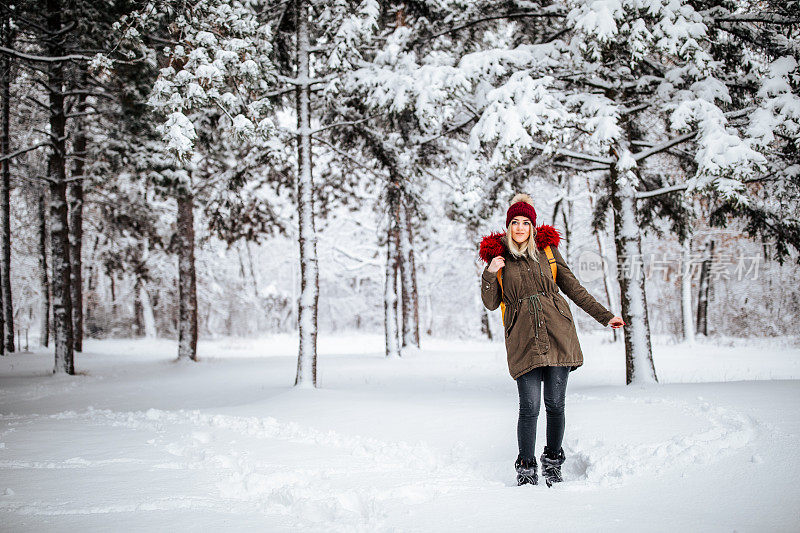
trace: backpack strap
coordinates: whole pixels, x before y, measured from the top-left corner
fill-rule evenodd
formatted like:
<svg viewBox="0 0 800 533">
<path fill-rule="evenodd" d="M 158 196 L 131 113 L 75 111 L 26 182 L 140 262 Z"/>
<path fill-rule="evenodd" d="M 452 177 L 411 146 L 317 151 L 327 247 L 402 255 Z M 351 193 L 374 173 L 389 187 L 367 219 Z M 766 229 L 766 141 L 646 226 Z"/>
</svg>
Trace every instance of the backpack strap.
<svg viewBox="0 0 800 533">
<path fill-rule="evenodd" d="M 496 273 L 498 281 L 500 285 L 501 291 L 501 301 L 500 305 L 501 313 L 501 319 L 503 323 L 503 326 L 505 326 L 504 322 L 505 310 L 505 305 L 503 299 L 502 301 L 503 290 L 503 286 L 501 274 L 502 268 L 501 268 Z"/>
<path fill-rule="evenodd" d="M 554 281 L 556 281 L 557 273 L 557 266 L 553 251 L 552 250 L 550 244 L 544 248 L 546 254 L 548 258 L 548 261 L 550 265 L 552 276 Z"/>
</svg>

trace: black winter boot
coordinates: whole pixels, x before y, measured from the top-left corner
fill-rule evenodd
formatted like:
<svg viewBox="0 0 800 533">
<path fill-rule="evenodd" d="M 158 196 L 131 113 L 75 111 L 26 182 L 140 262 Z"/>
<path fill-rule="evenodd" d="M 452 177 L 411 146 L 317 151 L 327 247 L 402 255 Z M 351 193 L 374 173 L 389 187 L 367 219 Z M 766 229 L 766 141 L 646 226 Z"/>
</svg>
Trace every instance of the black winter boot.
<svg viewBox="0 0 800 533">
<path fill-rule="evenodd" d="M 546 481 L 548 487 L 552 486 L 552 484 L 563 481 L 561 470 L 561 466 L 565 460 L 564 452 L 562 447 L 557 453 L 553 453 L 546 445 L 544 451 L 541 457 L 542 469 L 542 474 Z"/>
<path fill-rule="evenodd" d="M 515 465 L 517 476 L 517 482 L 518 486 L 525 484 L 531 484 L 536 485 L 538 484 L 537 463 L 535 458 L 533 458 L 529 461 L 525 460 L 518 456 Z"/>
</svg>

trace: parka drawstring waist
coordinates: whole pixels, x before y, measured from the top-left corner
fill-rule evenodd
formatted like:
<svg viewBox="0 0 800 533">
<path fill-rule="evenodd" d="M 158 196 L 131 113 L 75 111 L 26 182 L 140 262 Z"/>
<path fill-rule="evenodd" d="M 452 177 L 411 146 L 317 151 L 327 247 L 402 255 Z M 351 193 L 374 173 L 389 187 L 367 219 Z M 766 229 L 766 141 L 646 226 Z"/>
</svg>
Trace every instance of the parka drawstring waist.
<svg viewBox="0 0 800 533">
<path fill-rule="evenodd" d="M 537 291 L 537 292 L 527 297 L 518 300 L 520 305 L 524 301 L 528 301 L 528 310 L 530 314 L 534 316 L 534 330 L 535 338 L 538 339 L 538 335 L 539 329 L 542 325 L 541 319 L 543 310 L 539 297 L 540 293 L 542 295 L 546 294 L 546 291 Z"/>
</svg>

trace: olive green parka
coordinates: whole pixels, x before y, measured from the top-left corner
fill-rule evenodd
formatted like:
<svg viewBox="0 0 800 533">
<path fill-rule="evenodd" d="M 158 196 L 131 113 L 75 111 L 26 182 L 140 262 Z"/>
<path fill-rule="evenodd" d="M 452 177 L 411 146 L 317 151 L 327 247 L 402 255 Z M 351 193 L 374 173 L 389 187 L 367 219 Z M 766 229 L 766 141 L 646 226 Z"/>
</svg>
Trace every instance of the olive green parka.
<svg viewBox="0 0 800 533">
<path fill-rule="evenodd" d="M 536 229 L 537 260 L 514 257 L 508 250 L 507 235 L 498 233 L 485 237 L 481 244 L 481 257 L 489 264 L 495 255 L 502 255 L 505 259 L 505 266 L 501 271 L 503 291 L 495 273 L 488 272 L 488 264 L 482 273 L 481 286 L 481 295 L 484 306 L 490 310 L 498 309 L 502 300 L 505 304 L 504 329 L 509 372 L 514 379 L 537 367 L 546 366 L 570 366 L 572 371 L 583 365 L 583 356 L 570 307 L 561 292 L 605 327 L 615 315 L 595 299 L 580 283 L 566 264 L 557 247 L 560 238 L 554 227 L 543 225 Z M 557 266 L 557 274 L 554 282 L 544 248 L 550 244 Z"/>
</svg>

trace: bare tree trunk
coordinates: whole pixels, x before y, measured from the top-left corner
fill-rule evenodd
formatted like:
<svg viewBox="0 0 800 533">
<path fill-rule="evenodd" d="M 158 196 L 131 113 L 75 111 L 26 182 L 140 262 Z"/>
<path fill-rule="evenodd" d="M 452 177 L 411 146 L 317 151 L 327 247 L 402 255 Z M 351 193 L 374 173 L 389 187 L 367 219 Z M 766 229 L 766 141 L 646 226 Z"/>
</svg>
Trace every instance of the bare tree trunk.
<svg viewBox="0 0 800 533">
<path fill-rule="evenodd" d="M 490 314 L 489 312 L 482 303 L 480 296 L 476 290 L 476 304 L 481 311 L 481 332 L 489 341 L 493 340 L 493 336 L 490 324 Z M 483 264 L 479 263 L 474 263 L 477 278 L 481 276 L 484 268 Z M 474 240 L 471 237 L 470 240 Z"/>
<path fill-rule="evenodd" d="M 410 251 L 409 229 L 407 225 L 408 219 L 405 212 L 407 208 L 406 203 L 402 197 L 401 199 L 396 214 L 397 219 L 396 224 L 399 245 L 398 262 L 400 270 L 400 277 L 402 302 L 401 306 L 402 318 L 402 328 L 401 339 L 403 348 L 415 343 L 412 337 L 413 333 L 413 290 L 412 271 L 410 255 Z"/>
<path fill-rule="evenodd" d="M 566 178 L 566 197 L 564 201 L 566 208 L 562 207 L 562 217 L 564 228 L 564 251 L 563 255 L 568 262 L 568 264 L 572 264 L 574 258 L 571 256 L 572 244 L 572 240 L 571 223 L 573 219 L 573 200 L 571 199 L 572 191 L 572 176 L 569 174 Z"/>
<path fill-rule="evenodd" d="M 13 307 L 10 274 L 11 249 L 10 226 L 10 161 L 6 160 L 2 162 L 2 171 L 0 177 L 0 245 L 0 275 L 4 335 L 4 351 L 9 352 L 15 352 Z M 0 150 L 4 156 L 10 154 L 10 92 L 12 63 L 9 56 L 4 54 L 2 68 L 2 134 L 0 138 Z M 10 15 L 6 14 L 2 21 L 2 42 L 6 48 L 11 48 L 11 40 Z"/>
<path fill-rule="evenodd" d="M 47 269 L 47 207 L 46 192 L 43 188 L 39 195 L 38 202 L 38 256 L 40 271 L 40 284 L 42 296 L 40 314 L 40 342 L 41 346 L 47 347 L 49 343 L 50 329 L 50 284 Z"/>
<path fill-rule="evenodd" d="M 74 341 L 74 349 L 78 352 L 82 351 L 83 331 L 84 318 L 83 313 L 82 266 L 82 242 L 83 234 L 82 230 L 83 192 L 83 185 L 79 182 L 74 182 L 71 187 L 70 225 L 72 236 L 70 249 L 71 253 L 71 283 L 72 313 Z"/>
<path fill-rule="evenodd" d="M 70 291 L 71 270 L 68 231 L 68 215 L 66 191 L 67 187 L 66 176 L 65 143 L 66 118 L 64 106 L 64 69 L 61 61 L 54 61 L 47 64 L 47 88 L 49 100 L 49 119 L 51 142 L 51 151 L 48 162 L 48 174 L 50 181 L 50 222 L 52 267 L 53 316 L 55 359 L 54 373 L 74 374 L 74 344 L 72 322 L 72 303 Z M 62 6 L 59 0 L 47 0 L 46 5 L 47 30 L 52 37 L 47 42 L 47 54 L 53 57 L 64 57 L 63 40 L 55 37 L 63 29 L 61 20 Z"/>
<path fill-rule="evenodd" d="M 408 261 L 410 266 L 411 278 L 411 293 L 412 315 L 412 340 L 418 349 L 420 346 L 420 326 L 419 303 L 419 295 L 417 283 L 414 249 L 413 227 L 412 222 L 411 211 L 407 206 L 405 210 L 406 220 L 406 227 L 408 234 L 408 241 L 409 245 L 408 252 Z"/>
<path fill-rule="evenodd" d="M 178 235 L 179 311 L 179 339 L 178 360 L 184 359 L 197 360 L 197 348 L 198 326 L 195 257 L 194 249 L 195 245 L 193 201 L 193 195 L 188 192 L 183 192 L 178 195 L 177 202 L 178 206 L 177 227 Z"/>
<path fill-rule="evenodd" d="M 711 239 L 704 248 L 704 253 L 705 257 L 702 263 L 699 282 L 699 288 L 697 308 L 697 333 L 706 336 L 708 335 L 708 319 L 707 321 L 710 281 L 710 273 L 715 243 Z"/>
<path fill-rule="evenodd" d="M 93 307 L 98 305 L 98 301 L 96 285 L 96 280 L 98 277 L 98 266 L 97 251 L 100 239 L 100 235 L 96 233 L 89 257 L 89 259 L 83 281 L 83 288 L 82 292 L 85 300 L 85 306 L 83 316 L 84 324 L 91 324 L 93 319 Z"/>
<path fill-rule="evenodd" d="M 245 249 L 247 254 L 249 271 L 253 290 L 254 297 L 258 300 L 259 294 L 258 286 L 254 269 L 254 265 L 251 247 L 249 241 L 244 241 Z"/>
<path fill-rule="evenodd" d="M 397 228 L 400 197 L 399 189 L 395 181 L 388 184 L 387 199 L 388 203 L 387 254 L 384 301 L 386 357 L 395 358 L 402 356 L 399 343 L 397 299 L 397 272 L 399 236 L 398 226 Z"/>
<path fill-rule="evenodd" d="M 493 336 L 490 328 L 488 311 L 484 307 L 482 311 L 481 318 L 481 333 L 486 336 L 489 341 L 493 340 Z"/>
<path fill-rule="evenodd" d="M 399 357 L 401 356 L 398 326 L 398 312 L 396 288 L 397 282 L 397 252 L 396 239 L 393 231 L 390 232 L 387 236 L 387 256 L 385 290 L 384 299 L 385 323 L 386 357 Z"/>
<path fill-rule="evenodd" d="M 113 318 L 117 319 L 117 311 L 116 288 L 116 276 L 114 271 L 109 269 L 107 273 L 109 280 L 109 285 L 111 300 L 111 313 Z"/>
<path fill-rule="evenodd" d="M 627 325 L 624 329 L 626 356 L 626 384 L 656 382 L 657 378 L 653 362 L 645 289 L 644 269 L 642 264 L 641 235 L 637 220 L 637 209 L 634 188 L 632 182 L 632 170 L 623 168 L 620 172 L 615 164 L 611 169 L 611 197 L 614 210 L 614 222 L 617 263 L 620 268 L 619 279 L 621 293 L 622 317 Z"/>
<path fill-rule="evenodd" d="M 72 304 L 70 292 L 70 279 L 71 275 L 70 254 L 68 235 L 68 215 L 67 211 L 65 162 L 62 156 L 64 145 L 63 141 L 55 148 L 48 164 L 51 182 L 50 189 L 50 203 L 52 266 L 52 299 L 55 357 L 54 373 L 74 374 L 74 344 L 72 324 Z M 64 137 L 57 133 L 57 127 L 53 127 L 53 123 L 58 122 L 59 116 L 51 117 L 51 128 L 55 136 Z M 51 104 L 51 113 L 54 108 Z"/>
<path fill-rule="evenodd" d="M 82 176 L 84 171 L 84 158 L 86 154 L 87 141 L 83 119 L 79 119 L 73 149 L 74 155 L 76 156 L 73 168 L 73 177 L 77 178 L 72 183 L 70 187 L 71 198 L 70 209 L 71 281 L 72 314 L 75 351 L 82 352 L 83 328 L 82 261 L 82 245 L 83 233 L 82 229 L 84 196 Z M 79 95 L 77 109 L 79 113 L 85 111 L 86 95 Z"/>
<path fill-rule="evenodd" d="M 404 260 L 404 254 L 402 248 L 402 243 L 398 248 L 398 290 L 399 294 L 398 303 L 399 311 L 401 347 L 404 348 L 411 344 L 410 338 L 411 334 L 411 316 L 410 296 L 409 291 L 405 282 L 405 274 L 404 270 L 407 269 L 407 264 Z M 401 229 L 398 233 L 403 233 Z"/>
<path fill-rule="evenodd" d="M 691 241 L 691 237 L 687 236 L 682 244 L 681 298 L 683 338 L 688 343 L 694 343 L 695 339 L 694 321 L 692 315 L 692 304 L 691 289 L 692 285 L 690 265 Z"/>
<path fill-rule="evenodd" d="M 142 309 L 142 319 L 144 331 L 144 336 L 147 338 L 157 338 L 157 332 L 153 306 L 149 293 L 147 289 L 147 285 L 145 281 L 141 279 L 139 290 L 139 299 Z"/>
<path fill-rule="evenodd" d="M 551 218 L 551 222 L 554 226 L 557 222 L 557 218 L 560 211 L 563 200 L 563 198 L 557 200 L 554 205 L 553 208 L 553 212 Z"/>
<path fill-rule="evenodd" d="M 136 270 L 136 285 L 135 289 L 141 312 L 140 321 L 141 329 L 140 334 L 142 334 L 147 338 L 156 338 L 157 336 L 154 307 L 149 293 L 147 287 L 147 279 L 143 273 L 147 273 L 147 265 L 149 258 L 150 246 L 149 239 L 145 239 L 141 244 L 141 264 Z"/>
<path fill-rule="evenodd" d="M 297 189 L 299 224 L 300 228 L 299 236 L 301 279 L 301 286 L 298 318 L 299 324 L 299 352 L 295 385 L 303 387 L 317 387 L 317 341 L 319 282 L 318 262 L 316 246 L 316 236 L 313 207 L 312 141 L 311 136 L 310 50 L 307 0 L 296 0 L 297 70 L 299 81 L 296 92 L 298 142 L 298 170 Z"/>
<path fill-rule="evenodd" d="M 0 309 L 0 333 L 4 332 L 4 323 L 3 314 Z M 4 343 L 3 344 L 2 339 L 0 339 L 0 356 L 6 355 Z M 2 287 L 2 283 L 0 283 L 0 302 L 2 302 L 3 292 Z"/>
<path fill-rule="evenodd" d="M 143 311 L 140 296 L 140 278 L 136 276 L 133 293 L 134 302 L 133 309 L 134 310 L 133 331 L 133 336 L 139 336 L 143 335 L 144 328 L 143 323 Z"/>
</svg>

